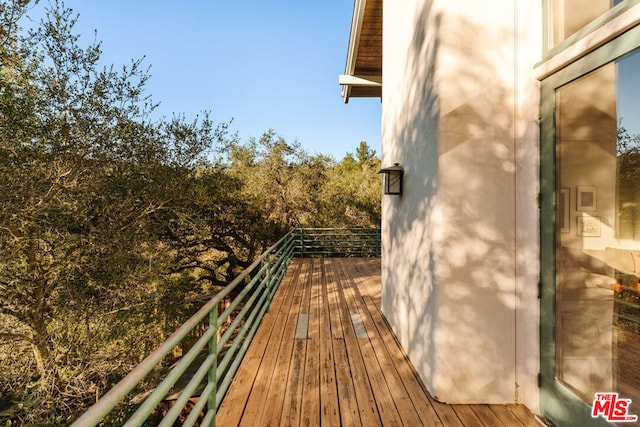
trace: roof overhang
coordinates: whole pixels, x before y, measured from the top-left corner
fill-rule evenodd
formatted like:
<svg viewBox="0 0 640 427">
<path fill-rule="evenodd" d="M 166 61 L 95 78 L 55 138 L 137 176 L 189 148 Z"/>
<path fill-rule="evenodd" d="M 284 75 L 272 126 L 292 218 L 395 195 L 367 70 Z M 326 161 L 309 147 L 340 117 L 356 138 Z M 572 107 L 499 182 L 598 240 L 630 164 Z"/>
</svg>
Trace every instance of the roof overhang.
<svg viewBox="0 0 640 427">
<path fill-rule="evenodd" d="M 382 0 L 355 0 L 345 71 L 345 75 L 340 75 L 339 82 L 342 86 L 342 95 L 346 104 L 350 97 L 381 97 L 382 91 Z"/>
</svg>

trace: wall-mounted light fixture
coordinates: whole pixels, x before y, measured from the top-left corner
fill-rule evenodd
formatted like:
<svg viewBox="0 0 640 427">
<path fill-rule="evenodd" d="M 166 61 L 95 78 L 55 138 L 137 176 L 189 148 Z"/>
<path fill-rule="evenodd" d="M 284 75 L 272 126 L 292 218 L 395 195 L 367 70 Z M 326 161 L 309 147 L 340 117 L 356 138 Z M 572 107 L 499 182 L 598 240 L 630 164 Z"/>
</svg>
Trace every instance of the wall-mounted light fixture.
<svg viewBox="0 0 640 427">
<path fill-rule="evenodd" d="M 380 174 L 383 174 L 383 186 L 384 194 L 398 195 L 402 194 L 402 184 L 404 169 L 398 165 L 400 164 L 395 162 L 394 166 L 384 168 L 379 171 Z"/>
</svg>

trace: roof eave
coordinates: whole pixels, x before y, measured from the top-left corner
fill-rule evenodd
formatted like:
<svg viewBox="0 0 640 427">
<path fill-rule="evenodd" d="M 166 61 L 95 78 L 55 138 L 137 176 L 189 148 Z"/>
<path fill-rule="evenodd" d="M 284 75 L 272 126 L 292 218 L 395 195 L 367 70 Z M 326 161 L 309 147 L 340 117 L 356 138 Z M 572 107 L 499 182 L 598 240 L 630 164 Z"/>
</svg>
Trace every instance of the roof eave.
<svg viewBox="0 0 640 427">
<path fill-rule="evenodd" d="M 346 104 L 351 97 L 381 97 L 382 74 L 381 63 L 382 48 L 381 43 L 382 7 L 382 0 L 355 0 L 345 69 L 345 73 L 339 77 L 339 83 L 342 87 L 342 96 Z"/>
<path fill-rule="evenodd" d="M 351 26 L 348 50 L 344 76 L 353 76 L 355 71 L 355 67 L 357 55 L 364 18 L 364 14 L 367 0 L 355 0 Z M 348 103 L 351 93 L 352 84 L 341 84 L 342 86 L 342 96 L 347 104 Z"/>
</svg>

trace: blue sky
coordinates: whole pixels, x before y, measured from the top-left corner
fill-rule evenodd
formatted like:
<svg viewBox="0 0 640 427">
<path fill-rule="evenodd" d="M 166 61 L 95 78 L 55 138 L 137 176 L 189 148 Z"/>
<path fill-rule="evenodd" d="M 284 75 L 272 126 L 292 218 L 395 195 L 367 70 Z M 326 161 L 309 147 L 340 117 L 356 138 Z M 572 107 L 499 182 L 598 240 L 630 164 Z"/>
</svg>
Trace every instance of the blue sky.
<svg viewBox="0 0 640 427">
<path fill-rule="evenodd" d="M 90 43 L 95 29 L 102 44 L 105 64 L 125 65 L 144 56 L 146 65 L 151 65 L 151 78 L 146 89 L 160 105 L 157 114 L 168 117 L 173 113 L 185 113 L 189 118 L 204 110 L 210 110 L 215 122 L 225 122 L 233 119 L 231 128 L 244 140 L 259 136 L 270 127 L 290 142 L 298 140 L 310 154 L 328 154 L 339 160 L 348 152 L 354 152 L 360 141 L 365 140 L 380 155 L 380 128 L 381 104 L 379 99 L 352 99 L 345 105 L 340 95 L 338 76 L 344 72 L 353 4 L 353 0 L 326 0 L 322 2 L 293 1 L 143 0 L 66 0 L 64 4 L 80 15 L 76 29 L 83 36 L 82 43 Z M 43 0 L 38 8 L 49 3 Z"/>
</svg>

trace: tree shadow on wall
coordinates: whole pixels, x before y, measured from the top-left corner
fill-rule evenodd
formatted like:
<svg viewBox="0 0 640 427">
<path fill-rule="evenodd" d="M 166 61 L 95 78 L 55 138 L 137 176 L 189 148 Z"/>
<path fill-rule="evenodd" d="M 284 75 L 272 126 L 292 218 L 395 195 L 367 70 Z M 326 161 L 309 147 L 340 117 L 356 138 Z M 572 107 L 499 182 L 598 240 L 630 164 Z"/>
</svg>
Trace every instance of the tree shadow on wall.
<svg viewBox="0 0 640 427">
<path fill-rule="evenodd" d="M 446 16 L 446 20 L 434 9 L 433 2 L 425 2 L 418 14 L 402 85 L 402 109 L 387 140 L 397 141 L 390 153 L 405 169 L 404 196 L 387 203 L 385 214 L 393 218 L 386 254 L 390 287 L 385 287 L 385 299 L 392 302 L 384 309 L 393 324 L 405 325 L 397 332 L 429 390 L 432 390 L 435 380 L 450 396 L 463 385 L 476 390 L 515 388 L 515 307 L 521 307 L 516 293 L 515 235 L 516 149 L 513 28 L 494 28 L 490 31 L 460 16 Z M 434 364 L 431 354 L 438 349 L 457 356 L 446 363 Z M 504 361 L 504 375 L 497 379 L 486 367 Z M 485 392 L 484 402 L 500 400 L 500 396 Z M 495 41 L 496 49 L 487 49 L 487 40 Z M 537 255 L 537 246 L 523 249 Z M 503 64 L 513 61 L 508 71 Z M 396 287 L 403 283 L 411 284 L 404 288 Z"/>
</svg>

